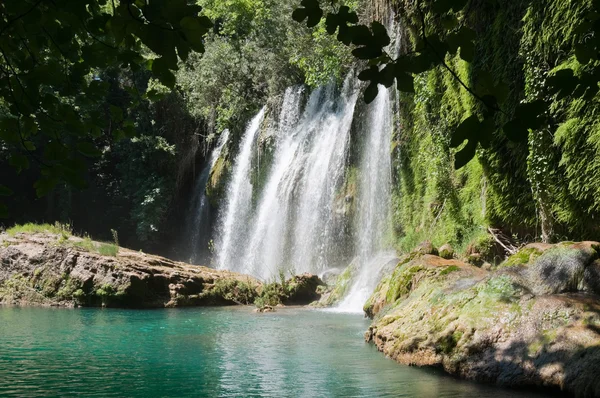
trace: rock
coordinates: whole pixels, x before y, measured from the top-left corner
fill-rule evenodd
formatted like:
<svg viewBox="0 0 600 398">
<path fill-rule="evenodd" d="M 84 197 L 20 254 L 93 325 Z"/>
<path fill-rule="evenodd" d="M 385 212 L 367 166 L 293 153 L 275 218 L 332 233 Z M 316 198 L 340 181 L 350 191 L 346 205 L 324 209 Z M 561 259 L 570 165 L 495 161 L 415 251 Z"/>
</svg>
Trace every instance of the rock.
<svg viewBox="0 0 600 398">
<path fill-rule="evenodd" d="M 332 268 L 325 271 L 321 274 L 320 273 L 319 277 L 326 285 L 334 285 L 339 277 L 343 270 L 341 269 L 336 268 Z"/>
<path fill-rule="evenodd" d="M 438 255 L 438 251 L 437 250 L 430 241 L 425 241 L 421 243 L 413 250 L 414 255 L 415 254 L 422 255 L 428 255 L 426 254 L 434 255 Z"/>
<path fill-rule="evenodd" d="M 398 263 L 392 274 L 382 280 L 364 306 L 365 313 L 368 317 L 373 318 L 378 315 L 387 306 L 394 304 L 400 299 L 407 296 L 421 285 L 421 283 L 439 279 L 447 282 L 451 281 L 480 280 L 488 274 L 484 271 L 471 265 L 463 263 L 457 260 L 448 260 L 434 255 L 425 255 L 414 258 L 408 255 Z"/>
<path fill-rule="evenodd" d="M 287 297 L 283 299 L 283 304 L 290 305 L 306 305 L 311 303 L 320 299 L 321 295 L 319 292 L 321 286 L 325 286 L 324 282 L 316 275 L 306 273 L 304 274 L 295 276 L 286 281 L 287 289 Z"/>
<path fill-rule="evenodd" d="M 356 273 L 357 267 L 356 262 L 352 262 L 342 273 L 335 278 L 335 284 L 326 286 L 324 291 L 321 292 L 321 298 L 317 301 L 311 303 L 311 306 L 316 307 L 326 307 L 334 305 L 340 301 L 346 294 Z"/>
<path fill-rule="evenodd" d="M 452 259 L 454 256 L 454 250 L 450 244 L 443 244 L 439 249 L 439 256 L 445 259 Z"/>
<path fill-rule="evenodd" d="M 175 262 L 161 257 L 143 254 L 120 247 L 116 256 L 105 256 L 78 245 L 81 239 L 72 237 L 66 240 L 57 235 L 45 234 L 20 234 L 13 238 L 1 233 L 0 238 L 4 243 L 0 248 L 0 303 L 11 304 L 78 306 L 96 306 L 142 308 L 212 305 L 248 304 L 254 301 L 261 283 L 251 277 L 227 271 L 218 271 L 205 267 Z"/>
<path fill-rule="evenodd" d="M 600 297 L 586 292 L 597 292 L 600 279 L 600 266 L 594 242 L 556 244 L 542 249 L 530 247 L 525 264 L 501 267 L 496 271 L 488 272 L 467 264 L 432 256 L 423 256 L 399 264 L 392 275 L 382 282 L 370 300 L 369 315 L 376 317 L 364 338 L 372 342 L 386 355 L 403 364 L 441 367 L 449 373 L 463 378 L 511 387 L 528 387 L 537 386 L 554 389 L 568 395 L 591 397 L 600 395 L 600 381 L 597 376 L 600 357 Z"/>
<path fill-rule="evenodd" d="M 595 269 L 585 272 L 598 257 L 599 253 L 596 251 L 597 243 L 593 242 L 584 242 L 576 244 L 559 244 L 548 248 L 528 263 L 524 265 L 525 269 L 521 270 L 517 268 L 516 272 L 521 272 L 523 279 L 523 284 L 536 295 L 565 293 L 583 291 L 586 286 L 593 291 L 597 289 L 595 281 Z M 588 280 L 586 283 L 586 275 Z"/>
<path fill-rule="evenodd" d="M 268 305 L 265 305 L 259 308 L 255 308 L 253 312 L 258 313 L 264 313 L 275 312 L 275 310 L 272 306 Z"/>
</svg>

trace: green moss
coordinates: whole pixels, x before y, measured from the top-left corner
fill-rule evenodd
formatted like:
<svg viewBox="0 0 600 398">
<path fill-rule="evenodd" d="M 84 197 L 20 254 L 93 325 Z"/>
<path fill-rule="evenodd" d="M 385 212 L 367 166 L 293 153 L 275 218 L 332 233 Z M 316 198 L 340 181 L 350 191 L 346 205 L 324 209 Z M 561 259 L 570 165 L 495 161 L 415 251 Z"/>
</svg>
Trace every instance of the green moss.
<svg viewBox="0 0 600 398">
<path fill-rule="evenodd" d="M 218 299 L 222 299 L 239 304 L 247 305 L 253 303 L 257 295 L 256 289 L 254 287 L 249 281 L 247 282 L 239 280 L 234 280 L 225 278 L 221 278 L 216 281 L 213 288 L 210 291 L 211 296 Z"/>
<path fill-rule="evenodd" d="M 501 267 L 510 267 L 518 265 L 523 265 L 531 263 L 538 257 L 543 253 L 535 248 L 525 248 L 520 250 L 516 253 L 510 256 L 506 261 L 501 264 Z"/>
<path fill-rule="evenodd" d="M 340 274 L 336 280 L 335 285 L 330 294 L 322 305 L 331 306 L 335 304 L 344 298 L 347 292 L 351 285 L 354 276 L 356 272 L 356 266 L 353 264 L 351 264 Z"/>
<path fill-rule="evenodd" d="M 453 272 L 459 271 L 461 269 L 457 266 L 453 265 L 451 265 L 442 270 L 439 274 L 441 276 L 449 274 Z"/>
<path fill-rule="evenodd" d="M 410 293 L 413 286 L 413 281 L 416 274 L 425 269 L 425 266 L 417 265 L 401 266 L 395 270 L 390 279 L 388 291 L 386 297 L 387 302 L 391 303 L 396 301 L 399 298 Z"/>
</svg>

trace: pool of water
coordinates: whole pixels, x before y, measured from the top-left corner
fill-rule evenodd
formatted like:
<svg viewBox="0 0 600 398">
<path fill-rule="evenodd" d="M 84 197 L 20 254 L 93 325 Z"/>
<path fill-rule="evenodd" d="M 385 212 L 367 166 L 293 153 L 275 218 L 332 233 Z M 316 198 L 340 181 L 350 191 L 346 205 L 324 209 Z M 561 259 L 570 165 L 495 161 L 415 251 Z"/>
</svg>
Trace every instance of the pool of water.
<svg viewBox="0 0 600 398">
<path fill-rule="evenodd" d="M 208 397 L 218 396 L 317 397 L 368 397 L 372 396 L 419 397 L 531 397 L 540 395 L 503 390 L 456 380 L 437 371 L 402 366 L 386 358 L 362 339 L 369 322 L 356 315 L 331 313 L 304 309 L 286 309 L 270 314 L 254 314 L 249 307 L 142 311 L 87 309 L 60 309 L 0 307 L 0 396 L 97 396 L 178 397 L 185 396 Z"/>
</svg>

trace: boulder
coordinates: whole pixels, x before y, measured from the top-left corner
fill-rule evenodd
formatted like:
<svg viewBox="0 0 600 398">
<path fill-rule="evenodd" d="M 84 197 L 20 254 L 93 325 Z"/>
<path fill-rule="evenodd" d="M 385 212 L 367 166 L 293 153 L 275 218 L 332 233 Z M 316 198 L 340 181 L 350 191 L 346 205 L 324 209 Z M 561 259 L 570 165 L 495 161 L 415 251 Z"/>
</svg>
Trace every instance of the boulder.
<svg viewBox="0 0 600 398">
<path fill-rule="evenodd" d="M 290 305 L 306 305 L 318 300 L 321 298 L 321 287 L 325 286 L 325 283 L 316 275 L 305 273 L 305 274 L 294 276 L 286 282 L 287 290 L 287 294 L 283 301 L 283 304 Z"/>
<path fill-rule="evenodd" d="M 439 256 L 445 259 L 452 259 L 454 256 L 454 250 L 450 244 L 443 244 L 439 249 Z"/>
<path fill-rule="evenodd" d="M 419 244 L 413 251 L 414 254 L 421 255 L 425 255 L 429 254 L 434 255 L 438 255 L 438 251 L 433 245 L 430 241 L 424 241 Z"/>
</svg>

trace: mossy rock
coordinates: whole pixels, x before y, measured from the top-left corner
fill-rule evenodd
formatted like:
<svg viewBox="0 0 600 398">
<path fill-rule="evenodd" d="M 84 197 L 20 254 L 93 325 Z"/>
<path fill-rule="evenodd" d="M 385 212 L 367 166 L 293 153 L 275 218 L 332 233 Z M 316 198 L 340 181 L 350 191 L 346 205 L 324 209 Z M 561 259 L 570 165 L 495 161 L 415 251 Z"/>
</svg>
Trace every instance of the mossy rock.
<svg viewBox="0 0 600 398">
<path fill-rule="evenodd" d="M 469 276 L 475 281 L 484 278 L 487 272 L 457 260 L 450 260 L 431 255 L 425 255 L 415 257 L 407 256 L 399 262 L 392 274 L 381 281 L 374 292 L 365 304 L 363 309 L 368 317 L 372 318 L 376 317 L 380 318 L 395 306 L 399 305 L 414 291 L 421 288 L 433 288 L 437 285 Z"/>
<path fill-rule="evenodd" d="M 439 256 L 445 259 L 452 259 L 454 256 L 454 250 L 450 244 L 443 244 L 439 249 Z"/>
<path fill-rule="evenodd" d="M 357 272 L 357 267 L 354 262 L 344 269 L 344 270 L 335 280 L 335 284 L 326 291 L 321 297 L 319 301 L 311 303 L 311 306 L 318 307 L 327 307 L 332 306 L 340 302 L 346 295 Z"/>
</svg>

